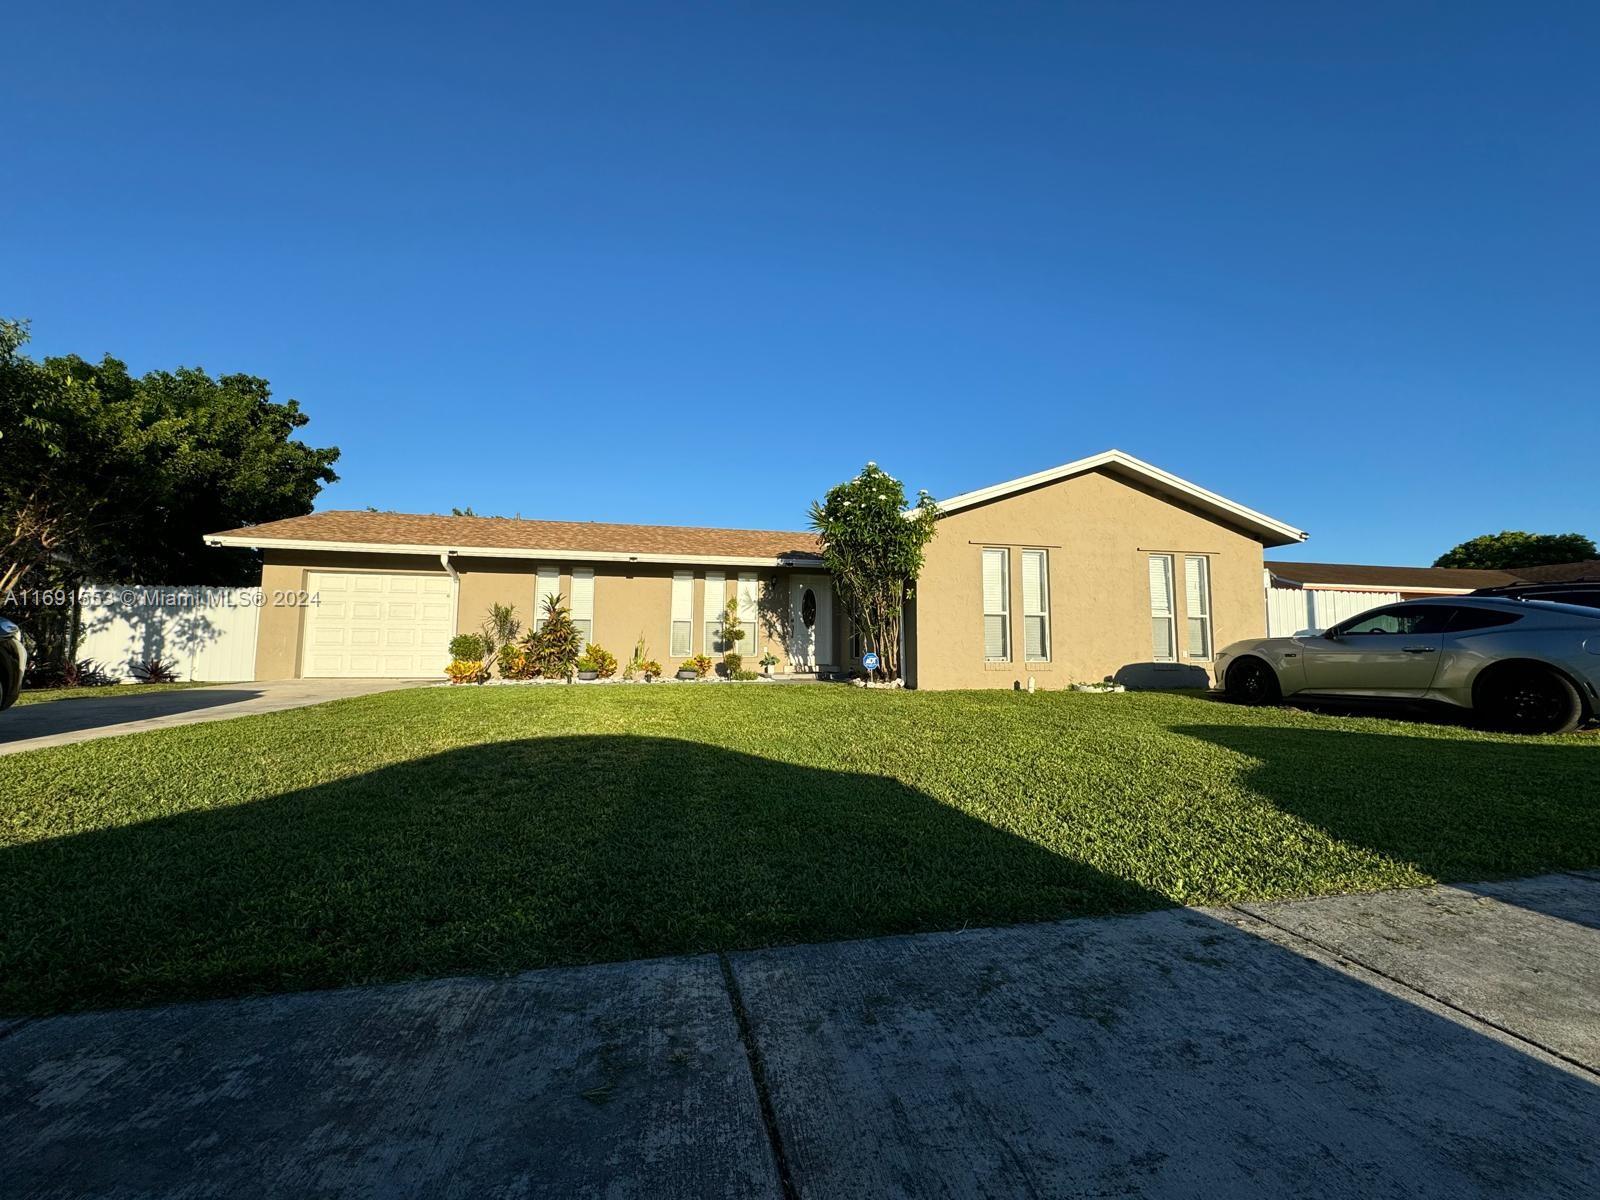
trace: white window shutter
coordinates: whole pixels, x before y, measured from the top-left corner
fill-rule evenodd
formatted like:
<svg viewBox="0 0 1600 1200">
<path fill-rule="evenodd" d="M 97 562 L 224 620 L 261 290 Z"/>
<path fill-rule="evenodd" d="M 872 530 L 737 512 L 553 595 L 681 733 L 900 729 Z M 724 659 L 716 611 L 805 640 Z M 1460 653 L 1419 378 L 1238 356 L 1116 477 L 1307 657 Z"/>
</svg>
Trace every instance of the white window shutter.
<svg viewBox="0 0 1600 1200">
<path fill-rule="evenodd" d="M 984 619 L 984 655 L 988 661 L 1004 661 L 1010 658 L 1009 637 L 1009 604 L 1008 553 L 1005 549 L 987 548 L 982 553 L 982 579 Z"/>
<path fill-rule="evenodd" d="M 593 626 L 595 587 L 594 571 L 590 568 L 574 568 L 572 572 L 572 595 L 570 609 L 571 618 L 587 643 L 593 639 Z"/>
<path fill-rule="evenodd" d="M 693 588 L 693 575 L 691 571 L 674 571 L 671 598 L 671 633 L 669 649 L 669 657 L 686 658 L 692 654 Z"/>
<path fill-rule="evenodd" d="M 537 567 L 535 590 L 533 623 L 536 628 L 542 625 L 545 619 L 545 602 L 548 597 L 560 592 L 560 568 L 554 565 L 545 565 Z"/>
<path fill-rule="evenodd" d="M 740 618 L 746 633 L 738 648 L 742 654 L 759 654 L 761 639 L 759 629 L 759 595 L 757 574 L 741 572 L 738 578 L 738 597 Z"/>
</svg>

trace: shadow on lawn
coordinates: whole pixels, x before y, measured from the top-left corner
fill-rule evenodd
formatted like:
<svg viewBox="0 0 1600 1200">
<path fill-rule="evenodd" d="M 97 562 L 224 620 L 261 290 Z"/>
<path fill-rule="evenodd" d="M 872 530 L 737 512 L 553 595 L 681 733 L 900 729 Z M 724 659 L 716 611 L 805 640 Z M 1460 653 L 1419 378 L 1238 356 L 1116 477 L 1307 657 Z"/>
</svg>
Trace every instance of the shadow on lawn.
<svg viewBox="0 0 1600 1200">
<path fill-rule="evenodd" d="M 1600 865 L 1600 744 L 1530 739 L 1488 741 L 1298 726 L 1197 725 L 1173 727 L 1175 731 L 1248 756 L 1258 762 L 1244 782 L 1275 806 L 1321 828 L 1335 838 L 1404 861 L 1441 880 L 1470 881 Z"/>
<path fill-rule="evenodd" d="M 688 741 L 627 736 L 584 736 L 512 741 L 465 748 L 267 799 L 10 848 L 0 860 L 0 1012 L 114 1005 L 762 945 L 1165 906 L 1163 898 L 976 820 L 892 779 L 791 765 Z"/>
</svg>

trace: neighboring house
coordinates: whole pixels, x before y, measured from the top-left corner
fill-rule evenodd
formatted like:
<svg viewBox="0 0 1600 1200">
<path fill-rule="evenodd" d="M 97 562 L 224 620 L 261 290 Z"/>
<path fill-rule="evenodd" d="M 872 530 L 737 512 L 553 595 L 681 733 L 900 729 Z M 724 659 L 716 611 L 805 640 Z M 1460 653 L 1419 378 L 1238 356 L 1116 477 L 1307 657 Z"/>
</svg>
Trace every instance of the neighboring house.
<svg viewBox="0 0 1600 1200">
<path fill-rule="evenodd" d="M 1501 587 L 1526 582 L 1600 581 L 1600 559 L 1576 563 L 1501 570 L 1266 561 L 1268 636 L 1288 636 L 1320 632 L 1349 617 L 1386 604 L 1434 596 L 1466 594 L 1481 588 Z"/>
<path fill-rule="evenodd" d="M 663 664 L 719 651 L 717 615 L 734 598 L 755 635 L 738 646 L 749 664 L 770 648 L 792 673 L 827 672 L 858 667 L 864 647 L 840 614 L 814 533 L 347 512 L 326 512 L 208 536 L 210 544 L 260 548 L 264 557 L 256 678 L 314 676 L 432 676 L 440 673 L 451 634 L 477 629 L 492 602 L 513 604 L 527 623 L 546 593 L 562 593 L 585 636 L 625 659 L 640 636 Z M 907 612 L 905 665 L 908 684 L 931 689 L 1023 686 L 1031 676 L 1045 689 L 1112 675 L 1143 686 L 1205 685 L 1216 647 L 1263 632 L 1263 548 L 1301 542 L 1304 533 L 1116 450 L 940 502 L 944 512 Z"/>
</svg>

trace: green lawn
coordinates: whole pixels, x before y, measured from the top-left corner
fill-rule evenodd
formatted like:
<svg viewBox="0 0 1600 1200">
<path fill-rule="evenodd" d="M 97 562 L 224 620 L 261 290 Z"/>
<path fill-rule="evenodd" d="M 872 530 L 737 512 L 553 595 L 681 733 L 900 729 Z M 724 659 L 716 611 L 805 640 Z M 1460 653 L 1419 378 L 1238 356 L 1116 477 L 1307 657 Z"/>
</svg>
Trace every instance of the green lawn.
<svg viewBox="0 0 1600 1200">
<path fill-rule="evenodd" d="M 112 697 L 125 697 L 133 693 L 160 692 L 212 686 L 204 683 L 186 682 L 152 684 L 126 683 L 96 687 L 60 687 L 32 689 L 21 691 L 15 704 L 19 706 L 61 700 Z"/>
<path fill-rule="evenodd" d="M 1423 724 L 1243 709 L 1194 696 L 868 692 L 839 686 L 412 689 L 293 711 L 0 757 L 0 1012 L 33 1012 L 475 972 L 1266 897 L 1389 887 L 1600 865 L 1600 737 L 1520 739 Z"/>
</svg>

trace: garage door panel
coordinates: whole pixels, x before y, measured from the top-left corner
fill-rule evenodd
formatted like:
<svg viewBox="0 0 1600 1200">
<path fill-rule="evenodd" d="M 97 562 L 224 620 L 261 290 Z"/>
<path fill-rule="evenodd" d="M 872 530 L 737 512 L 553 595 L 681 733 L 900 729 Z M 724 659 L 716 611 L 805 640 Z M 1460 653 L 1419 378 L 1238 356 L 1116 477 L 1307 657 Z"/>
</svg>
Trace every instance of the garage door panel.
<svg viewBox="0 0 1600 1200">
<path fill-rule="evenodd" d="M 452 586 L 448 577 L 375 573 L 311 572 L 306 587 L 320 602 L 306 609 L 304 675 L 322 677 L 426 677 L 439 674 L 448 659 L 448 644 L 452 630 Z"/>
</svg>

